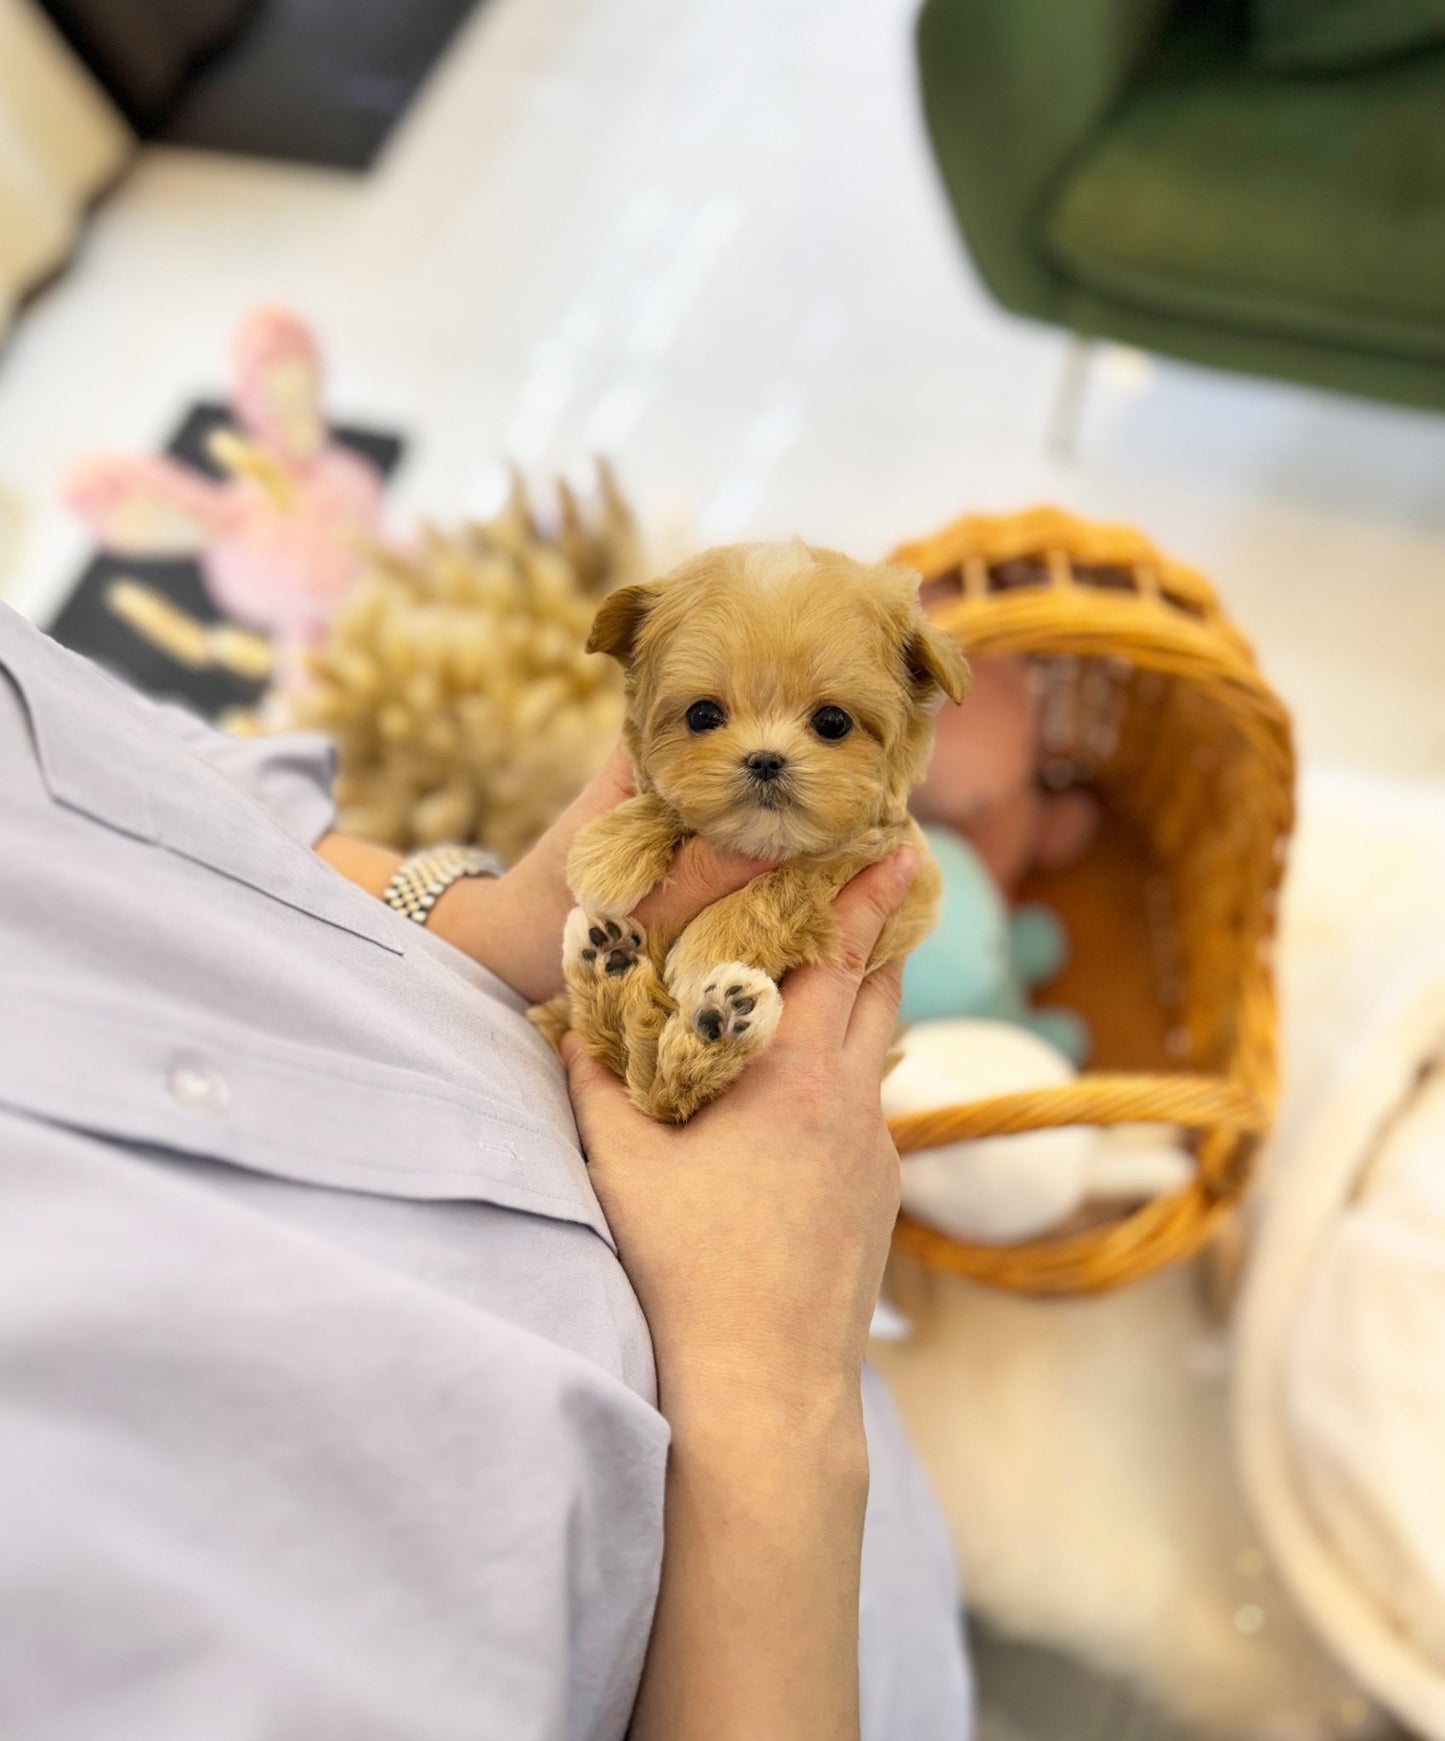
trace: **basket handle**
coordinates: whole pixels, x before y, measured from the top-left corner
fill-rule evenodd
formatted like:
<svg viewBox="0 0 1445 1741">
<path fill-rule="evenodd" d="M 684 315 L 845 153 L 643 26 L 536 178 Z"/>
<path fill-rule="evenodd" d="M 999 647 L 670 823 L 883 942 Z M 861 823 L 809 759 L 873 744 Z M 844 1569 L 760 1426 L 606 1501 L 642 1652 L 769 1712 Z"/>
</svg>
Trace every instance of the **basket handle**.
<svg viewBox="0 0 1445 1741">
<path fill-rule="evenodd" d="M 1265 1108 L 1256 1096 L 1225 1078 L 1199 1074 L 1091 1074 L 1064 1085 L 1003 1095 L 950 1107 L 899 1115 L 888 1120 L 891 1134 L 903 1155 L 949 1143 L 1071 1125 L 1111 1125 L 1136 1122 L 1178 1125 L 1194 1129 L 1226 1127 L 1242 1133 L 1263 1132 L 1267 1123 Z"/>
</svg>

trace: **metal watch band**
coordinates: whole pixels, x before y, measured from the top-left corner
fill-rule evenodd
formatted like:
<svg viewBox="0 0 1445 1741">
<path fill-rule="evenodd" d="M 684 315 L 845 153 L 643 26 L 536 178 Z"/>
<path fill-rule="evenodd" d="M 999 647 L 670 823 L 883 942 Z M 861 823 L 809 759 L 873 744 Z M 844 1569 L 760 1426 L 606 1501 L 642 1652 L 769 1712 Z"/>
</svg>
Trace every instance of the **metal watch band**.
<svg viewBox="0 0 1445 1741">
<path fill-rule="evenodd" d="M 439 896 L 458 879 L 469 877 L 503 875 L 504 867 L 494 855 L 478 847 L 453 844 L 442 844 L 417 850 L 407 856 L 397 869 L 382 896 L 384 902 L 417 924 L 425 926 Z"/>
</svg>

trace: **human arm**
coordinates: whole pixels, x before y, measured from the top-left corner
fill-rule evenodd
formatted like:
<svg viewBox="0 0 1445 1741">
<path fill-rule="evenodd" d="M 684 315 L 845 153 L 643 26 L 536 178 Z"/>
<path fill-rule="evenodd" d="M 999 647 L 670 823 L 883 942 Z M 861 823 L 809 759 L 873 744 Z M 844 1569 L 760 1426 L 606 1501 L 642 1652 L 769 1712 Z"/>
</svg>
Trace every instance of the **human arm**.
<svg viewBox="0 0 1445 1741">
<path fill-rule="evenodd" d="M 906 853 L 863 872 L 837 899 L 839 950 L 835 962 L 799 970 L 785 981 L 784 1015 L 773 1043 L 732 1090 L 680 1129 L 661 1127 L 634 1111 L 616 1078 L 568 1044 L 570 1082 L 594 1184 L 654 1337 L 661 1407 L 673 1430 L 666 1494 L 666 1544 L 657 1616 L 632 1732 L 635 1741 L 721 1741 L 764 1735 L 786 1741 L 833 1741 L 858 1734 L 858 1583 L 868 1468 L 858 1389 L 863 1350 L 898 1202 L 898 1161 L 879 1109 L 879 1083 L 895 1025 L 899 978 L 894 966 L 864 978 L 865 964 L 884 923 L 905 897 L 917 862 Z"/>
<path fill-rule="evenodd" d="M 635 793 L 631 761 L 620 743 L 580 794 L 516 865 L 500 878 L 462 878 L 445 891 L 429 915 L 428 928 L 485 967 L 531 1002 L 540 1003 L 562 991 L 562 929 L 573 902 L 566 871 L 574 838 L 588 823 L 642 802 Z M 335 753 L 314 732 L 234 739 L 177 707 L 160 707 L 136 698 L 192 750 L 260 804 L 285 831 L 349 881 L 380 899 L 404 856 L 398 851 L 335 830 L 335 806 L 330 792 Z M 658 884 L 634 909 L 643 925 L 683 925 L 707 904 L 739 888 L 768 865 L 690 839 L 672 856 L 672 840 L 653 838 L 641 890 Z M 636 817 L 633 830 L 641 847 L 650 831 Z"/>
<path fill-rule="evenodd" d="M 630 762 L 620 744 L 579 796 L 519 862 L 500 879 L 459 879 L 440 897 L 432 911 L 428 926 L 533 1002 L 541 1002 L 562 990 L 561 931 L 573 903 L 567 880 L 567 859 L 574 837 L 588 823 L 635 799 Z M 680 847 L 663 882 L 635 908 L 638 919 L 646 926 L 681 924 L 710 902 L 737 889 L 768 866 L 762 862 L 718 850 L 694 838 Z M 402 858 L 400 853 L 332 831 L 316 842 L 316 853 L 349 880 L 380 898 Z"/>
</svg>

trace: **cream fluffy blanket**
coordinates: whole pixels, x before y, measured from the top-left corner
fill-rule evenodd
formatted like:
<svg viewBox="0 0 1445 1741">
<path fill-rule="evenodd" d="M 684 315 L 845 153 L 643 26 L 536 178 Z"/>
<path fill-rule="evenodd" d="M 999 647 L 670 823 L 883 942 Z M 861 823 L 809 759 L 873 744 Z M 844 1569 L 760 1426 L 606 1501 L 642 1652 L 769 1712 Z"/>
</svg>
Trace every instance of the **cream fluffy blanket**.
<svg viewBox="0 0 1445 1741">
<path fill-rule="evenodd" d="M 1316 1616 L 1307 1622 L 1246 1503 L 1233 1446 L 1231 1333 L 1207 1307 L 1198 1270 L 1185 1268 L 1102 1299 L 1039 1303 L 931 1277 L 911 1304 L 917 1328 L 912 1340 L 874 1348 L 946 1509 L 973 1605 L 1012 1634 L 1068 1648 L 1132 1680 L 1164 1708 L 1236 1741 L 1302 1741 L 1369 1734 L 1378 1720 L 1325 1643 Z M 1308 1176 L 1310 1111 L 1392 978 L 1417 968 L 1427 936 L 1445 937 L 1445 793 L 1331 773 L 1307 778 L 1283 926 L 1285 1098 L 1265 1177 L 1272 1191 Z"/>
</svg>

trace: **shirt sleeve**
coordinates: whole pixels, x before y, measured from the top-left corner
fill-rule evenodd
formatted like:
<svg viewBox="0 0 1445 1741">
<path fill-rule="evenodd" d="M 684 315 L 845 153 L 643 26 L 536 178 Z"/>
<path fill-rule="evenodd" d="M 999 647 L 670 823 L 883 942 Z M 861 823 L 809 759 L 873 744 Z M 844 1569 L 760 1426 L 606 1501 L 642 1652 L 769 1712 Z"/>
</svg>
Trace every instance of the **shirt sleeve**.
<svg viewBox="0 0 1445 1741">
<path fill-rule="evenodd" d="M 156 710 L 161 721 L 194 752 L 262 806 L 291 838 L 309 848 L 335 826 L 336 808 L 332 790 L 337 758 L 333 746 L 319 733 L 291 733 L 242 738 L 222 732 L 178 705 L 161 705 Z"/>
</svg>

